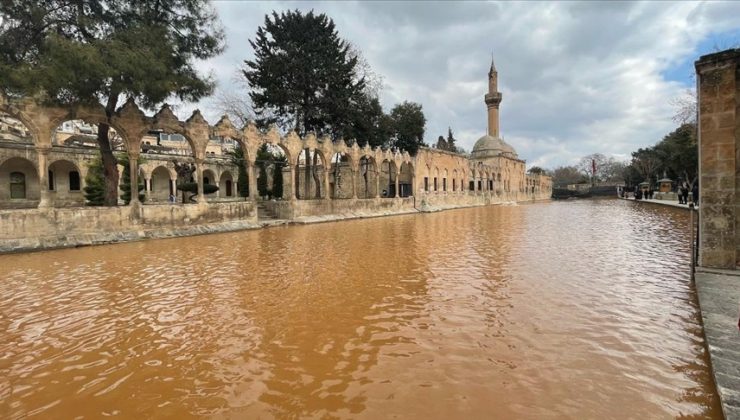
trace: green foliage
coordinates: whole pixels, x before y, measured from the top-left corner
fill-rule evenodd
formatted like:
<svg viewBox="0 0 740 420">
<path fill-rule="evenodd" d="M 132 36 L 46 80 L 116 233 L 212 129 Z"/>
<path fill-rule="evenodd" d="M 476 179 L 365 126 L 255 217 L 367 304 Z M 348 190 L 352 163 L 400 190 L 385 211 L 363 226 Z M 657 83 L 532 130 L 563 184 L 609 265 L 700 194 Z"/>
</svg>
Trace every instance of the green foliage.
<svg viewBox="0 0 740 420">
<path fill-rule="evenodd" d="M 542 174 L 547 175 L 547 171 L 544 169 L 538 166 L 532 166 L 527 172 L 531 174 L 544 175 Z"/>
<path fill-rule="evenodd" d="M 255 60 L 245 60 L 244 76 L 252 88 L 250 95 L 260 125 L 275 123 L 282 127 L 295 129 L 301 136 L 311 130 L 318 134 L 341 135 L 352 120 L 353 113 L 357 108 L 356 100 L 362 93 L 365 83 L 364 78 L 357 76 L 357 57 L 350 54 L 349 44 L 338 36 L 334 22 L 324 14 L 316 14 L 312 11 L 305 14 L 297 10 L 265 16 L 264 25 L 258 28 L 255 39 L 249 41 L 255 52 Z"/>
<path fill-rule="evenodd" d="M 391 112 L 390 116 L 393 122 L 394 136 L 395 137 L 394 146 L 407 151 L 412 155 L 415 155 L 419 147 L 424 145 L 423 138 L 425 130 L 426 119 L 422 111 L 422 104 L 405 101 L 401 104 L 397 104 Z"/>
<path fill-rule="evenodd" d="M 84 196 L 86 201 L 84 205 L 91 206 L 100 206 L 104 205 L 105 197 L 105 184 L 104 180 L 102 162 L 100 157 L 95 157 L 88 165 L 88 170 L 85 179 Z"/>
<path fill-rule="evenodd" d="M 249 186 L 247 162 L 241 145 L 237 144 L 234 150 L 228 152 L 231 162 L 239 169 L 237 181 L 237 190 L 240 197 L 249 197 Z"/>
<path fill-rule="evenodd" d="M 692 123 L 683 124 L 672 132 L 668 134 L 658 143 L 654 146 L 640 149 L 632 153 L 631 169 L 628 173 L 632 174 L 639 173 L 643 180 L 655 181 L 655 177 L 661 177 L 665 174 L 669 178 L 675 181 L 682 180 L 692 184 L 696 181 L 698 174 L 698 149 L 696 135 L 696 125 Z"/>
<path fill-rule="evenodd" d="M 260 197 L 265 197 L 269 195 L 268 186 L 268 177 L 266 168 L 268 164 L 264 163 L 258 164 L 260 172 L 257 181 L 257 186 Z"/>
<path fill-rule="evenodd" d="M 588 182 L 588 178 L 575 166 L 561 166 L 556 168 L 552 171 L 553 183 L 554 186 L 563 187 L 569 184 L 575 184 L 579 183 Z"/>
<path fill-rule="evenodd" d="M 125 154 L 118 157 L 118 164 L 122 165 L 123 167 L 122 177 L 120 189 L 122 192 L 120 196 L 121 200 L 127 205 L 131 202 L 131 185 L 130 168 L 128 155 Z M 138 187 L 137 191 L 139 192 L 138 197 L 140 202 L 145 202 L 145 194 L 140 192 L 145 191 L 145 186 L 142 177 L 138 175 L 137 179 Z M 139 157 L 138 162 L 139 166 L 143 163 L 143 159 Z"/>
<path fill-rule="evenodd" d="M 273 180 L 272 197 L 279 198 L 283 198 L 283 171 L 282 171 L 286 164 L 279 162 L 275 164 L 275 169 L 273 175 Z"/>
<path fill-rule="evenodd" d="M 140 0 L 125 1 L 95 0 L 72 2 L 65 0 L 12 0 L 0 2 L 0 13 L 3 17 L 5 30 L 0 33 L 0 84 L 12 94 L 29 95 L 44 91 L 50 101 L 63 104 L 108 102 L 108 97 L 122 95 L 135 98 L 147 107 L 154 106 L 174 94 L 185 100 L 195 100 L 211 92 L 212 81 L 197 74 L 194 62 L 217 55 L 222 49 L 223 35 L 217 25 L 217 17 L 205 0 L 162 0 L 155 2 Z"/>
</svg>

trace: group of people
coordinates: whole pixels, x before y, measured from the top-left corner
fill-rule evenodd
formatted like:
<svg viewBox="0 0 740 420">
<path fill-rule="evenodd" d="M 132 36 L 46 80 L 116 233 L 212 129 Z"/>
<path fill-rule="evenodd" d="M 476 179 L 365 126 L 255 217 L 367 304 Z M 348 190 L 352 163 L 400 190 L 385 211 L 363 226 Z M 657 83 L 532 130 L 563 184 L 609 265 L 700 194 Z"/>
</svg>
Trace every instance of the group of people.
<svg viewBox="0 0 740 420">
<path fill-rule="evenodd" d="M 684 182 L 678 186 L 676 191 L 678 196 L 679 204 L 689 204 L 689 193 L 691 193 L 691 199 L 694 205 L 698 205 L 699 196 L 698 183 L 694 183 L 693 187 L 690 187 L 688 183 Z"/>
<path fill-rule="evenodd" d="M 654 195 L 654 191 L 652 188 L 648 188 L 648 189 L 644 191 L 640 188 L 635 188 L 634 195 L 634 196 L 636 200 L 645 199 L 652 199 Z"/>
</svg>

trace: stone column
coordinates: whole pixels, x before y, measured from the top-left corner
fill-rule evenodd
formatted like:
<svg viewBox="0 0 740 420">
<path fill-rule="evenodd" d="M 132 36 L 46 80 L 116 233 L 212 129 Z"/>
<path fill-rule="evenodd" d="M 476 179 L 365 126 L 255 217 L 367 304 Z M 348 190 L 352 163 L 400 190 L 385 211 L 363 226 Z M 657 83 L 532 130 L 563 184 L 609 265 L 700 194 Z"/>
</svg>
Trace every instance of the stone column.
<svg viewBox="0 0 740 420">
<path fill-rule="evenodd" d="M 145 189 L 145 198 L 147 202 L 151 202 L 151 191 L 152 187 L 151 178 L 146 178 L 144 179 Z"/>
<path fill-rule="evenodd" d="M 249 190 L 249 195 L 248 197 L 250 201 L 256 201 L 259 196 L 257 185 L 256 166 L 254 162 L 247 161 L 247 167 Z"/>
<path fill-rule="evenodd" d="M 213 181 L 215 186 L 220 188 L 216 192 L 216 198 L 220 198 L 220 192 L 221 194 L 220 187 L 220 177 L 218 176 L 214 176 L 214 180 Z"/>
<path fill-rule="evenodd" d="M 330 181 L 329 174 L 330 170 L 325 166 L 322 175 L 323 181 L 324 197 L 322 197 L 326 200 L 331 200 L 332 198 L 330 192 Z"/>
<path fill-rule="evenodd" d="M 352 187 L 352 197 L 353 199 L 357 199 L 356 183 L 357 173 L 358 171 L 353 168 L 351 169 Z"/>
<path fill-rule="evenodd" d="M 287 190 L 288 196 L 287 194 L 287 199 L 291 201 L 295 201 L 297 199 L 296 194 L 296 188 L 298 184 L 296 181 L 296 165 L 289 163 L 290 173 L 290 186 Z M 285 179 L 283 179 L 283 191 L 284 197 L 286 192 L 285 185 Z"/>
<path fill-rule="evenodd" d="M 380 198 L 380 177 L 381 171 L 376 168 L 375 175 L 375 183 L 376 191 L 375 198 Z"/>
<path fill-rule="evenodd" d="M 38 172 L 40 192 L 40 200 L 37 208 L 44 208 L 53 207 L 53 198 L 49 191 L 48 181 L 48 155 L 51 149 L 50 147 L 37 147 Z"/>
<path fill-rule="evenodd" d="M 196 158 L 195 161 L 196 170 L 197 194 L 197 203 L 205 203 L 204 185 L 203 172 L 203 159 Z"/>
<path fill-rule="evenodd" d="M 139 198 L 138 183 L 138 175 L 139 169 L 138 164 L 139 152 L 129 152 L 128 155 L 129 160 L 130 180 L 130 196 L 131 196 L 129 204 L 131 207 L 136 206 L 140 204 Z"/>
<path fill-rule="evenodd" d="M 399 198 L 400 197 L 399 188 L 399 182 L 400 170 L 397 170 L 396 172 L 395 185 L 395 198 Z"/>
</svg>

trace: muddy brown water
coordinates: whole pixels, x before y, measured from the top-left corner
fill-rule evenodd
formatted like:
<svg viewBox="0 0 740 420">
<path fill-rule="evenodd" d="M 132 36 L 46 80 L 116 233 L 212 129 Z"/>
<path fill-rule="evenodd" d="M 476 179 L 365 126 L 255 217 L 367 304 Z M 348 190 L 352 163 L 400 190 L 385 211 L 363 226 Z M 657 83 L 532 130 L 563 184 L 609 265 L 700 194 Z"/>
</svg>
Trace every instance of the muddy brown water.
<svg viewBox="0 0 740 420">
<path fill-rule="evenodd" d="M 185 418 L 192 417 L 237 418 L 351 417 L 358 418 L 722 418 L 708 363 L 695 293 L 688 276 L 688 211 L 616 200 L 592 200 L 463 209 L 452 211 L 63 250 L 0 257 L 0 418 L 81 418 Z"/>
</svg>

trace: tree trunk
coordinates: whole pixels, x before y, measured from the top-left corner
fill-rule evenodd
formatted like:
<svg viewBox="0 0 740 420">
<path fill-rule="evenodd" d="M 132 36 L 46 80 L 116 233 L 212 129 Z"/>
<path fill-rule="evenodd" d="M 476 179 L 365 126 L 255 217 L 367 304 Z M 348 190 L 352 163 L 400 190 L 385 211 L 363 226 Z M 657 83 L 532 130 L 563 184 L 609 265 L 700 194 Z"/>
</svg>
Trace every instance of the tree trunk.
<svg viewBox="0 0 740 420">
<path fill-rule="evenodd" d="M 106 124 L 99 124 L 98 129 L 98 134 L 97 139 L 100 150 L 105 184 L 105 191 L 104 206 L 117 206 L 118 202 L 118 184 L 119 178 L 118 163 L 113 153 L 109 139 L 109 126 Z"/>
<path fill-rule="evenodd" d="M 97 140 L 101 156 L 105 186 L 105 191 L 104 206 L 117 206 L 119 193 L 118 189 L 119 173 L 117 164 L 117 160 L 114 155 L 109 136 L 110 127 L 106 124 L 99 124 L 98 129 Z M 118 94 L 111 94 L 106 105 L 106 114 L 109 118 L 113 115 L 118 98 Z"/>
<path fill-rule="evenodd" d="M 320 188 L 321 183 L 317 172 L 318 154 L 319 153 L 314 152 L 313 161 L 313 171 L 312 169 L 313 178 L 316 188 L 315 198 L 320 200 L 321 196 L 321 186 Z"/>
<path fill-rule="evenodd" d="M 304 180 L 305 178 L 304 192 L 303 199 L 310 199 L 310 185 L 312 177 L 311 176 L 311 166 L 310 151 L 307 147 L 305 150 L 305 175 Z"/>
</svg>

